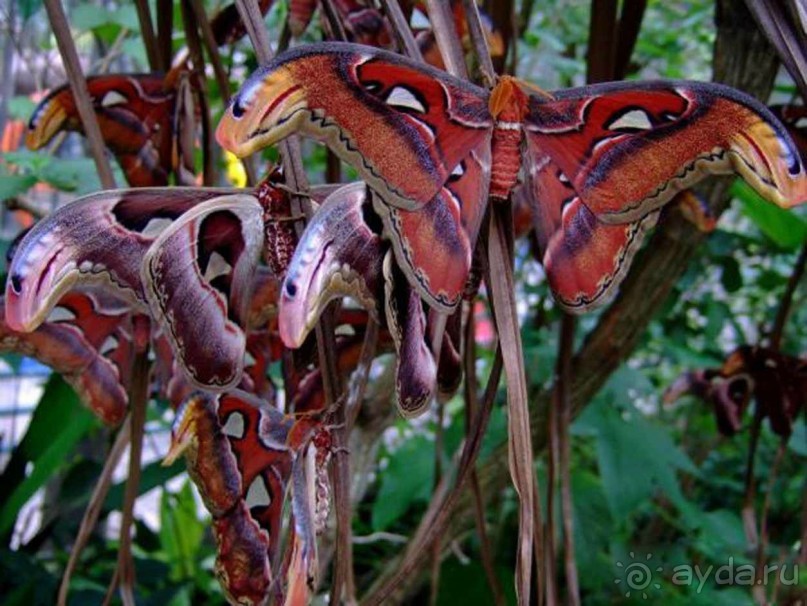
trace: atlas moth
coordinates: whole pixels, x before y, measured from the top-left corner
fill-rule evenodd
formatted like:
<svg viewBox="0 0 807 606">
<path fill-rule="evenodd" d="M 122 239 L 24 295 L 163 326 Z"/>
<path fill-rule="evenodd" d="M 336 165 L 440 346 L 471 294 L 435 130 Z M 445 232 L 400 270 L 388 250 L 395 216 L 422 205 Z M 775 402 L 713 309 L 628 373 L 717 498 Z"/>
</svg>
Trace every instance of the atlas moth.
<svg viewBox="0 0 807 606">
<path fill-rule="evenodd" d="M 281 290 L 280 335 L 289 347 L 298 347 L 330 299 L 350 295 L 371 309 L 377 300 L 386 300 L 386 315 L 400 351 L 405 350 L 417 371 L 406 382 L 415 393 L 410 406 L 398 398 L 405 415 L 419 414 L 434 384 L 434 355 L 424 343 L 428 315 L 455 313 L 469 279 L 473 254 L 489 200 L 507 200 L 518 186 L 524 187 L 550 288 L 560 306 L 576 314 L 605 304 L 614 296 L 647 232 L 655 225 L 661 210 L 680 193 L 710 174 L 738 173 L 762 196 L 786 208 L 807 201 L 807 174 L 789 134 L 768 109 L 748 95 L 719 84 L 684 81 L 617 82 L 544 93 L 512 77 L 503 76 L 493 90 L 487 90 L 401 56 L 348 42 L 305 45 L 282 54 L 252 75 L 234 97 L 216 132 L 221 146 L 243 157 L 298 132 L 323 142 L 361 175 L 367 186 L 353 185 L 321 208 L 301 238 Z"/>
</svg>

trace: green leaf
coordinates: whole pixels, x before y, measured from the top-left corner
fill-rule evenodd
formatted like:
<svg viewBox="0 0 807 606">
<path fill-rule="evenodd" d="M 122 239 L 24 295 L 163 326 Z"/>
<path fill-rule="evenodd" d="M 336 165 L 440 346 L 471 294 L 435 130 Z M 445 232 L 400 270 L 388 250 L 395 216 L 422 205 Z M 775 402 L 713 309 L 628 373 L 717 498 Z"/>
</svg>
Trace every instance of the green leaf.
<svg viewBox="0 0 807 606">
<path fill-rule="evenodd" d="M 381 475 L 381 485 L 372 509 L 372 526 L 375 531 L 384 530 L 396 521 L 416 502 L 427 502 L 431 496 L 434 474 L 434 444 L 423 436 L 417 435 L 405 443 L 389 457 L 388 465 Z"/>
<path fill-rule="evenodd" d="M 27 96 L 15 96 L 9 100 L 9 107 L 8 105 L 9 116 L 14 119 L 23 121 L 27 123 L 36 108 L 36 104 Z"/>
<path fill-rule="evenodd" d="M 807 223 L 791 211 L 785 210 L 765 200 L 743 181 L 736 180 L 731 187 L 731 194 L 741 200 L 743 213 L 751 219 L 764 234 L 782 248 L 790 250 L 797 250 L 807 238 Z"/>
<path fill-rule="evenodd" d="M 84 191 L 99 189 L 100 185 L 94 161 L 88 158 L 70 159 L 71 160 L 55 158 L 41 169 L 40 178 L 56 188 L 65 191 L 76 191 L 80 189 Z"/>
<path fill-rule="evenodd" d="M 27 191 L 37 183 L 37 178 L 32 175 L 0 175 L 0 200 L 6 200 L 14 197 Z"/>
<path fill-rule="evenodd" d="M 20 13 L 24 23 L 40 10 L 43 4 L 43 0 L 15 0 L 20 8 Z"/>
<path fill-rule="evenodd" d="M 205 526 L 197 516 L 196 502 L 193 495 L 193 491 L 189 479 L 176 494 L 164 491 L 162 497 L 160 511 L 161 525 L 159 533 L 164 552 L 171 567 L 171 579 L 175 581 L 193 578 L 196 572 L 197 564 L 197 554 L 204 535 Z"/>
<path fill-rule="evenodd" d="M 679 507 L 686 507 L 686 502 L 681 493 L 676 472 L 682 470 L 697 476 L 698 471 L 687 456 L 678 449 L 667 430 L 646 420 L 634 412 L 626 419 L 617 411 L 610 407 L 602 407 L 600 414 L 596 417 L 598 461 L 606 497 L 613 517 L 617 520 L 626 520 L 628 515 L 648 500 L 660 489 Z"/>
<path fill-rule="evenodd" d="M 18 455 L 25 458 L 24 468 L 30 462 L 32 469 L 3 502 L 0 511 L 0 534 L 5 534 L 13 528 L 19 510 L 56 472 L 65 467 L 76 444 L 96 422 L 92 414 L 82 406 L 77 395 L 60 377 L 53 375 L 47 385 L 24 438 L 12 456 L 12 460 Z M 15 462 L 16 469 L 19 463 Z"/>
</svg>

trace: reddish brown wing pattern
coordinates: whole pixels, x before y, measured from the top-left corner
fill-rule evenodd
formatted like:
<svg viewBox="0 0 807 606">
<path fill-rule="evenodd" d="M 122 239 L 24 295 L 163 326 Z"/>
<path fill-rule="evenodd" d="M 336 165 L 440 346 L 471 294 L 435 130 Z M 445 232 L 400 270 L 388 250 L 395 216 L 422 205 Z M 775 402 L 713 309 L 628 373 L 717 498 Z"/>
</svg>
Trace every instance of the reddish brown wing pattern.
<svg viewBox="0 0 807 606">
<path fill-rule="evenodd" d="M 548 155 L 566 176 L 584 204 L 603 221 L 614 223 L 635 221 L 669 201 L 676 193 L 700 180 L 708 173 L 737 172 L 763 196 L 783 206 L 790 206 L 807 200 L 807 176 L 793 144 L 785 130 L 765 107 L 747 95 L 718 84 L 656 81 L 636 83 L 613 83 L 556 92 L 554 100 L 532 96 L 525 123 L 527 135 L 533 146 Z"/>
<path fill-rule="evenodd" d="M 807 106 L 801 105 L 775 105 L 770 107 L 773 114 L 782 121 L 798 148 L 803 162 L 807 160 Z"/>
<path fill-rule="evenodd" d="M 221 145 L 241 156 L 273 143 L 298 130 L 325 142 L 342 158 L 357 168 L 362 178 L 390 204 L 411 210 L 422 206 L 434 198 L 460 162 L 489 136 L 492 125 L 484 90 L 389 53 L 351 44 L 326 43 L 301 47 L 283 55 L 253 75 L 237 94 L 218 127 L 217 138 Z"/>
<path fill-rule="evenodd" d="M 145 253 L 165 227 L 195 205 L 226 192 L 218 189 L 144 188 L 140 189 L 104 191 L 81 198 L 61 207 L 33 227 L 20 242 L 9 268 L 9 277 L 6 289 L 6 320 L 14 330 L 33 330 L 42 322 L 63 295 L 78 284 L 96 284 L 140 307 L 145 307 L 145 296 L 141 282 L 140 271 Z"/>
<path fill-rule="evenodd" d="M 297 461 L 322 427 L 317 416 L 287 417 L 266 403 L 246 393 L 236 390 L 217 396 L 201 394 L 192 396 L 179 410 L 172 431 L 172 446 L 165 462 L 170 462 L 184 452 L 189 471 L 214 519 L 214 531 L 218 546 L 216 571 L 229 598 L 237 603 L 263 604 L 271 594 L 275 574 L 280 570 L 280 542 L 285 496 L 292 478 L 304 472 Z M 314 532 L 312 521 L 296 519 L 307 515 L 301 507 L 294 505 L 295 522 L 291 542 L 296 543 L 295 532 Z M 298 537 L 307 545 L 316 539 L 312 536 Z M 307 569 L 311 559 L 306 558 L 298 565 Z M 274 584 L 274 591 L 282 592 L 282 584 Z"/>
<path fill-rule="evenodd" d="M 128 405 L 127 387 L 134 346 L 131 331 L 131 313 L 127 306 L 100 293 L 89 291 L 76 291 L 62 297 L 49 319 L 32 332 L 19 332 L 10 327 L 4 320 L 0 320 L 0 350 L 34 357 L 60 374 L 72 385 L 83 402 L 106 424 L 116 425 L 124 419 Z M 0 296 L 0 309 L 5 305 L 5 299 Z"/>
<path fill-rule="evenodd" d="M 582 203 L 569 182 L 559 168 L 528 141 L 529 173 L 529 193 L 523 197 L 531 208 L 531 216 L 548 281 L 557 301 L 568 311 L 576 312 L 607 303 L 616 292 L 617 287 L 626 274 L 633 256 L 642 244 L 645 233 L 656 224 L 658 210 L 632 223 L 614 224 L 604 223 Z"/>
<path fill-rule="evenodd" d="M 129 184 L 138 187 L 167 185 L 173 166 L 172 156 L 175 91 L 165 87 L 163 76 L 154 74 L 94 76 L 87 78 L 87 85 L 104 141 L 119 161 Z M 58 131 L 63 130 L 83 132 L 71 89 L 65 85 L 51 92 L 36 108 L 29 123 L 26 144 L 31 149 L 38 149 L 47 144 Z"/>
<path fill-rule="evenodd" d="M 201 387 L 220 389 L 235 386 L 241 377 L 246 340 L 244 331 L 248 319 L 251 293 L 259 255 L 263 246 L 262 210 L 252 195 L 237 194 L 213 198 L 201 203 L 186 212 L 163 231 L 146 252 L 142 261 L 141 278 L 150 309 L 156 320 L 164 326 L 177 358 L 182 363 L 190 378 Z"/>
</svg>

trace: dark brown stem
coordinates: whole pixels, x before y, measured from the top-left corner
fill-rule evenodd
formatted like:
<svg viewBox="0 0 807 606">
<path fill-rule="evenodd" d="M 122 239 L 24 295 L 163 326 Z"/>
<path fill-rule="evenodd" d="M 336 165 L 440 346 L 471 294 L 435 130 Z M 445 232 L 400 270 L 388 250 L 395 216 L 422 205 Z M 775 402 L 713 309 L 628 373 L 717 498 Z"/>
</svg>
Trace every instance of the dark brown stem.
<svg viewBox="0 0 807 606">
<path fill-rule="evenodd" d="M 571 452 L 569 432 L 571 421 L 571 408 L 568 390 L 571 380 L 570 369 L 573 352 L 573 344 L 575 328 L 575 317 L 564 313 L 561 322 L 561 336 L 559 342 L 557 381 L 555 388 L 558 395 L 557 400 L 559 405 L 558 418 L 559 471 L 562 520 L 567 597 L 567 602 L 572 606 L 581 605 L 579 583 L 575 556 L 573 510 L 570 464 Z"/>
<path fill-rule="evenodd" d="M 216 41 L 209 21 L 202 0 L 190 0 L 190 5 L 193 10 L 197 24 L 201 33 L 201 38 L 213 68 L 215 78 L 221 95 L 225 104 L 229 103 L 230 97 L 229 81 L 223 65 Z"/>
<path fill-rule="evenodd" d="M 743 504 L 741 514 L 746 537 L 749 548 L 756 549 L 759 541 L 759 532 L 754 512 L 755 508 L 756 487 L 755 482 L 755 460 L 762 419 L 759 408 L 757 408 L 750 430 L 745 475 Z"/>
<path fill-rule="evenodd" d="M 206 79 L 204 71 L 204 60 L 201 41 L 198 29 L 198 22 L 193 6 L 193 0 L 181 0 L 181 6 L 187 44 L 193 67 L 193 77 L 194 88 L 199 103 L 202 126 L 203 172 L 203 184 L 210 187 L 216 180 L 213 162 L 213 139 L 209 107 L 207 102 Z"/>
<path fill-rule="evenodd" d="M 770 336 L 770 347 L 775 350 L 779 351 L 781 347 L 781 343 L 785 326 L 791 310 L 795 292 L 804 274 L 807 263 L 807 241 L 802 248 L 789 278 L 778 308 L 776 316 Z"/>
<path fill-rule="evenodd" d="M 468 75 L 462 48 L 454 23 L 449 3 L 444 0 L 426 0 L 429 17 L 438 47 L 444 63 L 448 72 L 458 77 L 467 79 Z"/>
<path fill-rule="evenodd" d="M 419 61 L 423 61 L 422 55 L 409 27 L 409 25 L 403 13 L 397 0 L 380 0 L 390 24 L 399 47 L 408 56 Z"/>
<path fill-rule="evenodd" d="M 617 0 L 592 0 L 588 41 L 587 68 L 587 82 L 592 83 L 604 81 L 613 78 L 614 71 L 617 12 L 618 4 Z"/>
<path fill-rule="evenodd" d="M 320 5 L 326 20 L 326 22 L 330 30 L 331 38 L 336 40 L 347 41 L 347 35 L 343 24 L 339 14 L 333 5 L 332 0 L 321 0 Z"/>
<path fill-rule="evenodd" d="M 45 5 L 51 26 L 63 61 L 70 86 L 83 127 L 96 167 L 102 186 L 106 189 L 115 189 L 115 180 L 105 150 L 102 135 L 95 115 L 74 43 L 60 0 L 45 0 Z"/>
<path fill-rule="evenodd" d="M 120 428 L 114 443 L 107 456 L 99 478 L 94 488 L 81 522 L 66 566 L 60 584 L 57 600 L 57 606 L 66 606 L 70 581 L 81 554 L 94 529 L 103 508 L 103 504 L 112 482 L 114 471 L 127 447 L 131 437 L 131 417 L 127 416 Z"/>
<path fill-rule="evenodd" d="M 142 446 L 148 399 L 148 390 L 150 365 L 147 352 L 136 353 L 133 363 L 132 383 L 129 395 L 129 402 L 131 410 L 131 442 L 129 454 L 129 470 L 125 488 L 121 522 L 119 555 L 117 565 L 121 598 L 125 606 L 135 606 L 134 594 L 135 574 L 134 563 L 131 550 L 132 526 L 134 519 L 134 505 L 138 495 L 141 471 Z"/>
<path fill-rule="evenodd" d="M 170 69 L 173 52 L 172 42 L 173 26 L 173 0 L 157 0 L 157 30 L 160 65 L 160 70 L 166 72 Z"/>
<path fill-rule="evenodd" d="M 437 402 L 437 414 L 435 432 L 435 451 L 433 484 L 434 494 L 437 492 L 442 476 L 442 455 L 444 439 L 444 407 L 442 403 Z M 442 543 L 439 536 L 432 544 L 432 558 L 430 603 L 432 606 L 436 605 L 438 596 L 441 558 Z"/>
<path fill-rule="evenodd" d="M 160 55 L 158 43 L 155 33 L 149 6 L 147 0 L 135 0 L 135 5 L 137 12 L 140 27 L 140 31 L 145 48 L 148 61 L 151 71 L 159 71 L 161 67 Z"/>
<path fill-rule="evenodd" d="M 557 483 L 559 455 L 558 436 L 558 415 L 560 407 L 559 394 L 557 388 L 552 394 L 552 403 L 547 412 L 548 433 L 547 456 L 547 482 L 546 512 L 544 522 L 544 561 L 537 564 L 537 569 L 545 572 L 545 594 L 546 603 L 550 606 L 558 605 L 557 582 L 557 557 L 558 551 L 555 527 L 555 499 Z"/>
<path fill-rule="evenodd" d="M 778 474 L 787 446 L 787 439 L 781 439 L 772 465 L 769 471 L 768 483 L 766 492 L 759 518 L 759 539 L 756 552 L 756 576 L 754 590 L 754 597 L 758 604 L 763 605 L 768 603 L 763 582 L 763 574 L 766 564 L 766 553 L 768 545 L 768 526 L 767 522 L 774 486 L 778 478 Z"/>
<path fill-rule="evenodd" d="M 484 86 L 491 89 L 496 83 L 496 72 L 491 58 L 486 36 L 483 31 L 478 6 L 475 0 L 463 0 L 463 4 L 469 29 L 469 33 L 475 53 L 478 59 Z"/>
<path fill-rule="evenodd" d="M 616 52 L 614 67 L 613 79 L 620 80 L 624 78 L 630 65 L 630 61 L 638 36 L 648 0 L 626 0 L 623 4 L 619 21 Z"/>
</svg>

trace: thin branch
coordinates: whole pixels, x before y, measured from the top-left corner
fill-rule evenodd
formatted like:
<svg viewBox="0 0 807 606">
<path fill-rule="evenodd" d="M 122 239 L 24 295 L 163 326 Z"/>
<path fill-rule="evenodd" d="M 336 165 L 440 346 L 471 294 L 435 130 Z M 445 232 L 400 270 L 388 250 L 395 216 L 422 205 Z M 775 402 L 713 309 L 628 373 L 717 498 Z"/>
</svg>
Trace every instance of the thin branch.
<svg viewBox="0 0 807 606">
<path fill-rule="evenodd" d="M 133 362 L 132 381 L 129 397 L 131 412 L 131 444 L 129 454 L 129 470 L 124 493 L 120 534 L 120 543 L 117 567 L 120 591 L 124 606 L 135 606 L 134 594 L 135 574 L 134 563 L 131 550 L 132 526 L 134 519 L 134 505 L 138 495 L 141 471 L 141 462 L 142 446 L 147 407 L 150 367 L 147 352 L 138 352 Z"/>
<path fill-rule="evenodd" d="M 491 88 L 496 84 L 496 72 L 490 54 L 488 43 L 482 27 L 478 6 L 475 0 L 463 0 L 463 4 L 469 29 L 469 35 L 479 64 L 484 86 Z"/>
<path fill-rule="evenodd" d="M 409 57 L 422 62 L 423 58 L 419 47 L 413 36 L 407 20 L 400 7 L 398 0 L 380 0 L 381 4 L 390 23 L 393 34 L 396 38 L 399 47 Z"/>
<path fill-rule="evenodd" d="M 57 606 L 66 606 L 70 581 L 81 554 L 95 527 L 103 507 L 106 496 L 112 483 L 113 473 L 128 445 L 131 437 L 130 431 L 131 419 L 129 414 L 119 429 L 116 439 L 107 456 L 102 470 L 89 501 L 81 522 L 66 566 L 60 584 L 57 600 Z"/>
<path fill-rule="evenodd" d="M 151 71 L 159 71 L 162 66 L 157 38 L 155 33 L 149 5 L 147 0 L 135 0 L 135 5 L 137 12 L 140 27 L 140 31 L 144 44 L 149 65 Z"/>
<path fill-rule="evenodd" d="M 573 352 L 573 343 L 575 327 L 575 317 L 564 313 L 561 322 L 561 337 L 559 341 L 557 382 L 555 387 L 557 394 L 557 400 L 560 405 L 558 416 L 559 474 L 560 475 L 561 505 L 567 597 L 567 602 L 572 606 L 581 606 L 580 591 L 575 555 L 573 509 L 570 463 L 571 453 L 569 430 L 571 422 L 571 409 L 568 388 L 571 382 L 570 365 Z"/>
<path fill-rule="evenodd" d="M 791 310 L 795 293 L 800 282 L 804 274 L 807 263 L 807 241 L 802 248 L 789 278 L 777 311 L 776 317 L 770 335 L 770 347 L 775 350 L 779 351 L 781 347 L 781 343 L 785 326 Z"/>
<path fill-rule="evenodd" d="M 64 12 L 60 0 L 45 0 L 45 5 L 49 19 L 64 65 L 70 86 L 89 146 L 91 151 L 102 186 L 106 189 L 115 189 L 114 177 L 106 154 L 102 136 L 95 114 L 69 26 Z"/>
<path fill-rule="evenodd" d="M 474 312 L 474 300 L 469 302 L 465 325 L 464 338 L 463 359 L 465 380 L 464 384 L 465 412 L 465 426 L 466 440 L 470 433 L 474 416 L 480 405 L 477 396 L 478 384 L 476 372 L 476 324 Z M 480 541 L 480 549 L 483 567 L 493 596 L 495 605 L 500 606 L 504 605 L 504 595 L 495 572 L 494 561 L 490 540 L 486 527 L 484 502 L 475 463 L 470 474 L 470 486 L 473 502 L 475 524 Z"/>
<path fill-rule="evenodd" d="M 454 23 L 449 3 L 444 0 L 426 0 L 428 14 L 439 50 L 448 72 L 458 77 L 467 79 L 468 75 L 462 48 Z"/>
<path fill-rule="evenodd" d="M 173 0 L 157 0 L 157 30 L 160 65 L 160 70 L 166 72 L 170 69 L 173 51 L 172 43 L 173 25 Z"/>
</svg>

